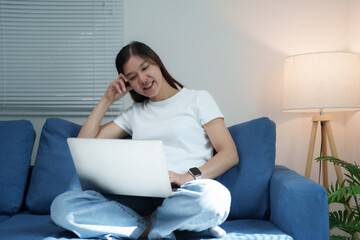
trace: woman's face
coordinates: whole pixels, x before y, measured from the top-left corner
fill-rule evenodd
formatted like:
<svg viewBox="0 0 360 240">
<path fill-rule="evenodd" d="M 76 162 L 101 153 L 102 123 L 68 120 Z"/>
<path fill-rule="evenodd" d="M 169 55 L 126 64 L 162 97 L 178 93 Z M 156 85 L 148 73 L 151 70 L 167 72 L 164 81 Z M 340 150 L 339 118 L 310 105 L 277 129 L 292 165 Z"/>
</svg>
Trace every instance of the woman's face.
<svg viewBox="0 0 360 240">
<path fill-rule="evenodd" d="M 138 56 L 131 56 L 129 60 L 123 65 L 124 74 L 132 88 L 139 94 L 147 97 L 153 101 L 160 101 L 156 98 L 162 90 L 163 83 L 165 80 L 158 65 L 155 64 Z"/>
</svg>

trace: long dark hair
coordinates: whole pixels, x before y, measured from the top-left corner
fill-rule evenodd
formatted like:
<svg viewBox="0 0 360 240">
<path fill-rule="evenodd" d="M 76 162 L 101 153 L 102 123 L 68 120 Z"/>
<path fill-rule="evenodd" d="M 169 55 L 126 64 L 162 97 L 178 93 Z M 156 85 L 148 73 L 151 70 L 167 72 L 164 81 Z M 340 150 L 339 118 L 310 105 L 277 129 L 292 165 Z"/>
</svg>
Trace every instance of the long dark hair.
<svg viewBox="0 0 360 240">
<path fill-rule="evenodd" d="M 143 43 L 134 41 L 127 45 L 122 48 L 118 54 L 115 61 L 117 70 L 120 75 L 120 73 L 124 74 L 123 65 L 129 60 L 131 56 L 138 56 L 142 58 L 158 65 L 164 78 L 169 84 L 172 88 L 178 89 L 178 87 L 183 88 L 184 86 L 179 82 L 172 77 L 166 69 L 163 63 L 160 58 L 150 47 Z M 149 98 L 139 94 L 132 89 L 130 92 L 132 98 L 134 102 L 142 102 Z"/>
</svg>

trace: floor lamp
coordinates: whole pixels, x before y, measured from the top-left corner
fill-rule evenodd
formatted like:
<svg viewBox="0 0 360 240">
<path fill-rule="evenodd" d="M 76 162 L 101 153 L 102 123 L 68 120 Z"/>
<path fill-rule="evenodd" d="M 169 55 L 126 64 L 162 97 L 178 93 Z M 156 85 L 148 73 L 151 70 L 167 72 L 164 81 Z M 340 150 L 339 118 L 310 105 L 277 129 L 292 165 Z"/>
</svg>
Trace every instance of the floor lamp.
<svg viewBox="0 0 360 240">
<path fill-rule="evenodd" d="M 335 142 L 331 126 L 331 115 L 324 115 L 324 112 L 360 110 L 360 60 L 359 55 L 347 52 L 320 52 L 291 56 L 285 59 L 284 70 L 283 93 L 283 112 L 313 112 L 318 113 L 312 119 L 312 127 L 306 165 L 305 176 L 310 179 L 311 170 L 315 148 L 316 136 L 319 122 L 321 126 L 321 156 L 329 156 L 327 149 L 327 142 L 329 142 L 331 152 L 331 156 L 338 158 Z M 328 170 L 327 161 L 322 161 L 323 181 L 323 186 L 328 188 Z M 335 164 L 335 169 L 340 185 L 343 181 L 343 175 L 340 167 Z"/>
</svg>

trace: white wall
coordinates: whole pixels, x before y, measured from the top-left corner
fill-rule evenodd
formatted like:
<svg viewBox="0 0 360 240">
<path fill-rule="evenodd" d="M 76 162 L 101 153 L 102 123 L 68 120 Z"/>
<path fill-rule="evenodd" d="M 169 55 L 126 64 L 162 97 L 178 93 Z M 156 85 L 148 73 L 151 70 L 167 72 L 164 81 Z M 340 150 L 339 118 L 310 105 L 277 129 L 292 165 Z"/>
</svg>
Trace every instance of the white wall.
<svg viewBox="0 0 360 240">
<path fill-rule="evenodd" d="M 352 162 L 356 161 L 359 166 L 360 164 L 360 112 L 356 112 L 352 113 L 348 113 L 346 120 L 347 120 L 346 125 L 346 157 L 347 161 Z M 351 6 L 349 9 L 348 17 L 349 15 L 348 22 L 348 34 L 347 49 L 353 52 L 360 53 L 360 17 L 359 13 L 360 7 L 360 1 L 356 0 L 350 0 Z"/>
<path fill-rule="evenodd" d="M 137 40 L 146 42 L 159 54 L 174 77 L 190 88 L 206 89 L 214 96 L 225 116 L 227 125 L 230 125 L 266 115 L 277 123 L 277 164 L 283 164 L 303 174 L 305 169 L 311 126 L 312 114 L 296 113 L 281 113 L 281 107 L 283 59 L 287 56 L 302 53 L 325 51 L 334 51 L 347 50 L 349 35 L 349 14 L 358 16 L 353 6 L 360 10 L 356 1 L 328 0 L 311 0 L 299 1 L 273 0 L 269 1 L 255 0 L 189 0 L 177 1 L 159 0 L 155 1 L 125 0 L 125 41 Z M 344 156 L 346 142 L 352 142 L 345 136 L 348 120 L 344 113 L 333 114 L 334 120 L 332 125 L 340 158 Z M 312 179 L 318 180 L 318 164 L 313 164 Z M 314 157 L 318 155 L 319 142 L 318 140 Z M 357 125 L 358 120 L 352 124 Z"/>
<path fill-rule="evenodd" d="M 359 9 L 359 0 L 298 0 L 294 1 L 278 0 L 184 0 L 180 1 L 158 0 L 125 0 L 125 43 L 134 40 L 143 41 L 153 48 L 160 56 L 172 75 L 189 88 L 206 89 L 213 95 L 225 116 L 228 126 L 262 116 L 267 116 L 274 120 L 277 125 L 277 156 L 276 163 L 288 166 L 303 175 L 304 172 L 310 134 L 312 114 L 296 113 L 281 113 L 281 108 L 283 59 L 287 56 L 301 53 L 325 51 L 347 50 L 360 51 Z M 358 135 L 352 129 L 359 130 L 360 114 L 334 114 L 333 128 L 339 155 L 354 158 L 360 155 L 356 147 L 360 141 Z M 45 119 L 41 117 L 32 117 L 39 138 L 41 127 Z M 313 164 L 312 179 L 317 180 L 317 164 Z M 82 124 L 84 118 L 66 118 Z M 126 98 L 126 106 L 131 104 L 130 98 Z M 14 119 L 19 117 L 1 117 L 1 119 Z"/>
</svg>

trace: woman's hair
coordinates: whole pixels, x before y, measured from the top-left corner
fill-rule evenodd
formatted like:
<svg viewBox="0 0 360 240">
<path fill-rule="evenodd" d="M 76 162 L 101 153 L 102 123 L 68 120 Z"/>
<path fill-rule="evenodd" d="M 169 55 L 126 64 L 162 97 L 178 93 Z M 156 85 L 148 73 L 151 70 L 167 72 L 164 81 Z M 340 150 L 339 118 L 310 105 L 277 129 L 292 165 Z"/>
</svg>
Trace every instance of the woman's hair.
<svg viewBox="0 0 360 240">
<path fill-rule="evenodd" d="M 138 56 L 155 64 L 158 65 L 164 78 L 169 84 L 172 88 L 178 89 L 178 87 L 183 88 L 184 86 L 173 78 L 166 69 L 160 58 L 150 47 L 143 43 L 135 41 L 133 41 L 121 49 L 116 58 L 116 67 L 119 74 L 121 73 L 124 74 L 123 68 L 125 63 L 129 60 L 131 56 Z M 132 98 L 134 102 L 142 102 L 149 98 L 139 94 L 132 89 L 130 92 Z"/>
</svg>

